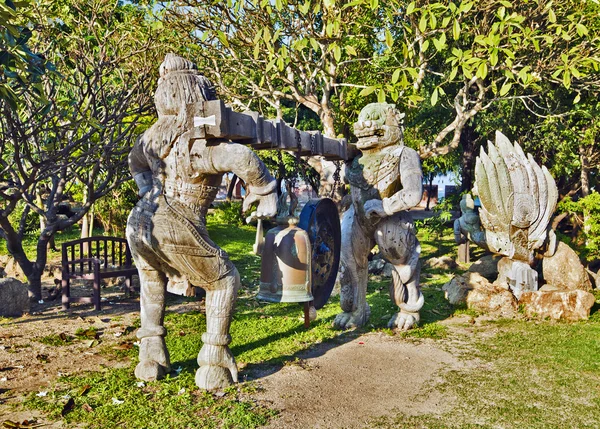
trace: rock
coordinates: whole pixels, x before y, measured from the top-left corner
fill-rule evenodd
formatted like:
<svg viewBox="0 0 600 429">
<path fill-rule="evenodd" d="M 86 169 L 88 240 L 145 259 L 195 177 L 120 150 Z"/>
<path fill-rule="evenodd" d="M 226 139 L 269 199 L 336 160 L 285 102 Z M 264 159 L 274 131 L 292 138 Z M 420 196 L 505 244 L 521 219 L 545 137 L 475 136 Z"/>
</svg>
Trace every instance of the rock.
<svg viewBox="0 0 600 429">
<path fill-rule="evenodd" d="M 536 316 L 543 319 L 548 318 L 558 320 L 560 319 L 574 321 L 588 319 L 591 308 L 595 302 L 595 297 L 591 293 L 580 290 L 563 291 L 541 290 L 534 292 L 523 292 L 518 303 L 524 306 L 526 315 L 530 317 Z"/>
<path fill-rule="evenodd" d="M 0 280 L 0 316 L 7 317 L 19 317 L 25 312 L 29 312 L 29 299 L 28 297 L 27 286 L 18 280 L 13 278 L 4 278 Z"/>
<path fill-rule="evenodd" d="M 374 260 L 368 262 L 368 270 L 370 274 L 376 274 L 374 275 L 380 274 L 383 270 L 386 263 L 386 261 L 382 259 L 374 259 Z"/>
<path fill-rule="evenodd" d="M 498 255 L 486 255 L 481 258 L 473 263 L 470 267 L 468 271 L 477 273 L 491 281 L 493 281 L 497 278 L 498 274 L 498 262 L 502 257 Z"/>
<path fill-rule="evenodd" d="M 14 258 L 9 256 L 4 267 L 5 277 L 10 278 L 15 278 L 19 280 L 25 280 L 26 278 L 21 268 L 18 264 Z"/>
<path fill-rule="evenodd" d="M 575 251 L 563 242 L 559 242 L 556 251 L 553 256 L 544 258 L 542 271 L 546 283 L 552 284 L 563 290 L 575 290 L 592 291 L 592 286 L 588 274 Z"/>
<path fill-rule="evenodd" d="M 427 259 L 424 263 L 424 266 L 428 266 L 428 267 L 436 269 L 451 270 L 457 268 L 457 264 L 455 260 L 447 256 L 442 256 L 438 258 L 435 257 Z"/>
<path fill-rule="evenodd" d="M 381 273 L 382 276 L 385 277 L 390 278 L 392 277 L 392 273 L 394 270 L 394 266 L 390 263 L 386 262 Z"/>
<path fill-rule="evenodd" d="M 473 290 L 467 285 L 466 280 L 463 276 L 456 276 L 447 283 L 443 285 L 442 289 L 445 293 L 445 297 L 449 302 L 450 304 L 455 305 L 460 304 L 466 302 L 468 292 Z"/>
<path fill-rule="evenodd" d="M 485 289 L 491 286 L 490 282 L 488 280 L 477 273 L 467 273 L 462 276 L 456 276 L 443 286 L 442 289 L 445 293 L 446 299 L 453 305 L 455 305 L 467 302 L 467 297 L 469 293 L 475 289 Z"/>
<path fill-rule="evenodd" d="M 516 299 L 510 291 L 506 289 L 488 282 L 485 286 L 481 285 L 468 293 L 466 300 L 468 308 L 487 313 L 504 317 L 515 317 L 518 307 Z"/>
</svg>

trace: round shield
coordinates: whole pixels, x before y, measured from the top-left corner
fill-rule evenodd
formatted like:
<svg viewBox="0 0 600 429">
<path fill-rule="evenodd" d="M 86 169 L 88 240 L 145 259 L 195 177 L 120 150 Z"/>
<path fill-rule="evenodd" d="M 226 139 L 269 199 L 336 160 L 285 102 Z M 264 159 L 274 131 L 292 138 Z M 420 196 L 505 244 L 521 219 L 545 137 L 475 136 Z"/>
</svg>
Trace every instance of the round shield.
<svg viewBox="0 0 600 429">
<path fill-rule="evenodd" d="M 334 202 L 328 198 L 311 200 L 305 205 L 300 215 L 298 226 L 307 232 L 311 243 L 312 251 L 311 269 L 312 293 L 314 300 L 313 304 L 316 309 L 320 309 L 325 305 L 331 294 L 335 283 L 340 261 L 341 237 L 341 231 L 338 211 Z"/>
</svg>

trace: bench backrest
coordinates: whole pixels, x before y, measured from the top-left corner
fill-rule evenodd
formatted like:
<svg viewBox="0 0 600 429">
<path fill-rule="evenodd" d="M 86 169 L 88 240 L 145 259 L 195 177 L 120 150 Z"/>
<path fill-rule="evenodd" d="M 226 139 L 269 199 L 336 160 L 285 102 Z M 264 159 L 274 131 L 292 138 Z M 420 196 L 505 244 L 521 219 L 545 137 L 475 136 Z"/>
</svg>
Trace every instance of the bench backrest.
<svg viewBox="0 0 600 429">
<path fill-rule="evenodd" d="M 126 238 L 106 236 L 96 236 L 71 241 L 62 243 L 62 269 L 72 273 L 90 271 L 93 269 L 93 264 L 92 259 L 98 259 L 104 267 L 112 266 L 116 268 L 125 267 L 132 267 L 132 257 Z"/>
</svg>

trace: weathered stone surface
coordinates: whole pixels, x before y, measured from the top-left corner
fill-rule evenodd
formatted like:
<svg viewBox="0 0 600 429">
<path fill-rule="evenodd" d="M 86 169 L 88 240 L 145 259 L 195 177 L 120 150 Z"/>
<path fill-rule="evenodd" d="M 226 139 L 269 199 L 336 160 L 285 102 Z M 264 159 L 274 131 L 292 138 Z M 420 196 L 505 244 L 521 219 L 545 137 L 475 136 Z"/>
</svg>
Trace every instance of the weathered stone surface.
<svg viewBox="0 0 600 429">
<path fill-rule="evenodd" d="M 19 317 L 25 312 L 29 312 L 29 299 L 28 297 L 27 286 L 18 280 L 13 278 L 4 278 L 0 280 L 0 316 L 7 317 Z"/>
<path fill-rule="evenodd" d="M 442 289 L 445 293 L 445 297 L 451 304 L 455 305 L 467 302 L 467 297 L 469 293 L 475 289 L 485 289 L 491 286 L 491 284 L 488 280 L 477 273 L 467 273 L 461 276 L 456 276 L 443 286 Z"/>
<path fill-rule="evenodd" d="M 5 277 L 14 278 L 25 281 L 26 277 L 23 272 L 21 268 L 13 257 L 8 256 L 5 263 L 4 267 Z"/>
<path fill-rule="evenodd" d="M 497 278 L 498 274 L 498 261 L 502 258 L 498 255 L 486 255 L 476 261 L 470 266 L 468 271 L 471 272 L 477 273 L 491 281 L 493 281 Z"/>
<path fill-rule="evenodd" d="M 487 283 L 487 285 L 478 287 L 469 292 L 466 300 L 468 308 L 487 313 L 498 315 L 504 317 L 515 317 L 518 308 L 516 299 L 510 291 L 499 286 Z"/>
<path fill-rule="evenodd" d="M 442 256 L 440 257 L 436 257 L 430 258 L 424 261 L 424 265 L 434 269 L 451 270 L 456 268 L 457 264 L 455 260 L 447 256 Z"/>
<path fill-rule="evenodd" d="M 341 279 L 340 305 L 343 311 L 334 319 L 334 326 L 342 329 L 363 326 L 370 316 L 370 308 L 366 301 L 368 277 L 366 259 L 375 243 L 384 260 L 394 265 L 395 269 L 388 264 L 383 267 L 383 277 L 393 272 L 389 295 L 400 310 L 388 321 L 389 328 L 410 329 L 419 321 L 419 312 L 424 302 L 424 297 L 419 288 L 419 264 L 420 248 L 409 209 L 419 204 L 422 196 L 422 174 L 418 152 L 404 145 L 402 138 L 402 115 L 395 106 L 385 103 L 372 103 L 363 108 L 353 129 L 358 140 L 355 147 L 362 152 L 346 165 L 345 176 L 350 186 L 352 204 L 342 217 L 342 237 L 341 266 L 344 270 Z"/>
<path fill-rule="evenodd" d="M 386 261 L 382 259 L 375 259 L 371 261 L 369 261 L 368 268 L 370 274 L 375 274 L 373 275 L 381 274 L 386 264 Z"/>
<path fill-rule="evenodd" d="M 389 263 L 386 262 L 381 273 L 382 276 L 387 278 L 391 278 L 394 271 L 394 267 L 393 264 Z"/>
<path fill-rule="evenodd" d="M 562 291 L 555 291 L 542 290 L 535 292 L 523 292 L 519 300 L 519 304 L 524 306 L 525 314 L 530 317 L 550 318 L 556 320 L 560 319 L 574 321 L 588 319 L 591 308 L 595 302 L 595 297 L 590 293 L 582 290 Z"/>
<path fill-rule="evenodd" d="M 563 242 L 559 242 L 556 251 L 553 256 L 547 257 L 543 259 L 543 275 L 546 282 L 555 285 L 558 289 L 565 290 L 575 290 L 592 291 L 592 285 L 588 274 L 575 251 Z"/>
</svg>

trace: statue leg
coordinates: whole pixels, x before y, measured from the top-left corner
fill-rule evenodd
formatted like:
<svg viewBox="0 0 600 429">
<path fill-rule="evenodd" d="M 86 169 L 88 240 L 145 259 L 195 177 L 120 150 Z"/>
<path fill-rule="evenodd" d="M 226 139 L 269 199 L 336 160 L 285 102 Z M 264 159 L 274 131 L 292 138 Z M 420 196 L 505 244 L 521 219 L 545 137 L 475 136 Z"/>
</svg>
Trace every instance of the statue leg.
<svg viewBox="0 0 600 429">
<path fill-rule="evenodd" d="M 364 326 L 370 317 L 370 309 L 366 299 L 366 294 L 368 279 L 368 255 L 373 246 L 373 240 L 363 230 L 358 223 L 353 206 L 344 213 L 342 220 L 341 256 L 340 267 L 341 297 L 340 302 L 343 313 L 338 314 L 334 321 L 334 326 L 341 329 Z"/>
<path fill-rule="evenodd" d="M 390 285 L 390 295 L 395 304 L 399 306 L 400 311 L 392 316 L 388 324 L 389 328 L 409 329 L 417 325 L 420 319 L 419 312 L 425 301 L 419 287 L 420 267 L 419 259 L 420 253 L 420 244 L 416 236 L 411 216 L 407 213 L 400 213 L 383 220 L 377 227 L 375 238 L 384 259 L 393 264 L 395 269 L 392 274 L 392 281 Z"/>
<path fill-rule="evenodd" d="M 196 373 L 195 382 L 200 388 L 208 390 L 222 389 L 238 381 L 238 369 L 234 358 L 228 346 L 231 341 L 229 332 L 235 301 L 240 283 L 239 272 L 234 268 L 232 272 L 222 279 L 210 285 L 206 292 L 206 310 L 207 330 L 202 336 L 203 346 L 199 352 L 197 360 L 200 367 Z"/>
<path fill-rule="evenodd" d="M 164 337 L 167 331 L 164 327 L 165 295 L 167 279 L 164 273 L 148 267 L 138 269 L 141 288 L 140 299 L 141 315 L 141 327 L 136 334 L 140 340 L 139 359 L 140 361 L 135 370 L 135 376 L 139 379 L 150 381 L 160 379 L 170 371 L 169 354 L 165 344 Z"/>
</svg>

